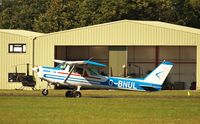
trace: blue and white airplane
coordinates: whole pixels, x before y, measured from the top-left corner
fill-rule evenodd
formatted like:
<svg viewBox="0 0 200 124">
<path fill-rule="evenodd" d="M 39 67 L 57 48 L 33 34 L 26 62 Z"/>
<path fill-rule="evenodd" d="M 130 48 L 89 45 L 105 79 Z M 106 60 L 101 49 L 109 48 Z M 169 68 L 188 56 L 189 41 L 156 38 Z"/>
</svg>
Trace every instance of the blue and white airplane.
<svg viewBox="0 0 200 124">
<path fill-rule="evenodd" d="M 44 80 L 48 82 L 47 88 L 42 90 L 42 94 L 45 96 L 48 95 L 48 87 L 50 84 L 57 85 L 55 84 L 70 86 L 70 87 L 74 87 L 74 90 L 70 90 L 66 92 L 65 96 L 68 97 L 75 97 L 77 98 L 82 96 L 80 92 L 80 88 L 83 87 L 96 88 L 101 89 L 114 89 L 123 90 L 144 91 L 157 91 L 161 90 L 162 86 L 163 83 L 170 71 L 173 66 L 173 63 L 165 61 L 164 61 L 156 68 L 149 74 L 144 78 L 130 78 L 114 77 L 104 76 L 98 73 L 97 67 L 105 67 L 106 65 L 92 61 L 87 60 L 85 61 L 71 61 L 55 60 L 53 61 L 60 64 L 56 67 L 53 67 L 41 66 L 33 68 L 32 70 L 36 72 L 38 77 L 42 80 Z"/>
</svg>

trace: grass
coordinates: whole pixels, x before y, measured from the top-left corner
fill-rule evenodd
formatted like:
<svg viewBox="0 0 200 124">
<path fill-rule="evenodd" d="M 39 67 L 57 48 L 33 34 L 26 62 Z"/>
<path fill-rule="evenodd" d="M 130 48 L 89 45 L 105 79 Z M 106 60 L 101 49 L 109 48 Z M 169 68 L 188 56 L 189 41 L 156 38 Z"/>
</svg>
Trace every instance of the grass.
<svg viewBox="0 0 200 124">
<path fill-rule="evenodd" d="M 0 90 L 0 123 L 3 124 L 22 124 L 26 123 L 30 124 L 45 123 L 53 123 L 57 124 L 61 123 L 74 124 L 113 124 L 120 124 L 124 123 L 128 124 L 137 123 L 141 124 L 152 123 L 158 123 L 193 124 L 199 124 L 200 120 L 200 92 L 194 91 L 190 91 L 191 96 L 187 96 L 187 91 L 165 91 L 149 93 L 150 92 L 141 92 L 119 91 L 82 91 L 83 97 L 78 99 L 72 98 L 65 98 L 64 96 L 65 90 L 51 90 L 49 96 L 45 97 L 41 95 L 40 91 L 24 91 L 4 90 Z"/>
</svg>

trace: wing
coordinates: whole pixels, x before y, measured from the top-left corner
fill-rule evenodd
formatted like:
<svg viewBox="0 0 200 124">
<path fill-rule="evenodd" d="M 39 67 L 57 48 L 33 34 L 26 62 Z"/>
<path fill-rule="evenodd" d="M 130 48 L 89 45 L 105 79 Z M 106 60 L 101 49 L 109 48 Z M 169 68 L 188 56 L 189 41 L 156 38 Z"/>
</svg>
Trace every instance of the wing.
<svg viewBox="0 0 200 124">
<path fill-rule="evenodd" d="M 97 66 L 104 67 L 107 65 L 99 63 L 92 61 L 87 60 L 83 62 L 86 64 L 93 65 Z"/>
<path fill-rule="evenodd" d="M 86 66 L 86 64 L 90 65 L 101 66 L 99 67 L 104 67 L 107 65 L 99 63 L 92 61 L 88 60 L 80 61 L 71 61 L 57 60 L 53 60 L 54 62 L 59 63 L 65 63 L 71 65 L 81 65 L 85 64 Z"/>
<path fill-rule="evenodd" d="M 53 62 L 61 64 L 62 63 L 67 62 L 63 60 L 53 60 Z"/>
</svg>

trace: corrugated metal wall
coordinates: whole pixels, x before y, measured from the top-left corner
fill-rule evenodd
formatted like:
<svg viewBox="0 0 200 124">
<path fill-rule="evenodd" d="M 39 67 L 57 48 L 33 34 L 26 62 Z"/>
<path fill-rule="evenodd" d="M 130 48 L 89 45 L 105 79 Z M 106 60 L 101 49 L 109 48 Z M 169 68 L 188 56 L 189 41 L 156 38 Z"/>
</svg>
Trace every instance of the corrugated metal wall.
<svg viewBox="0 0 200 124">
<path fill-rule="evenodd" d="M 66 43 L 69 45 L 103 45 L 107 46 L 114 45 L 197 45 L 198 38 L 197 34 L 176 30 L 159 27 L 151 26 L 138 23 L 135 23 L 124 21 L 116 23 L 110 23 L 102 25 L 92 26 L 82 28 L 78 29 L 74 29 L 66 31 L 53 33 L 47 35 L 40 38 L 39 37 L 40 41 L 46 42 L 50 42 L 54 44 L 61 45 L 66 45 Z"/>
<path fill-rule="evenodd" d="M 31 64 L 32 62 L 32 40 L 33 39 L 22 36 L 6 33 L 0 32 L 0 36 L 1 38 L 0 40 L 1 44 L 0 46 L 1 50 L 0 57 L 1 55 L 0 70 L 0 89 L 12 89 L 19 88 L 21 85 L 21 83 L 8 82 L 8 73 L 14 73 L 15 71 L 15 65 L 30 63 Z M 18 43 L 26 44 L 26 53 L 9 53 L 8 47 L 9 49 L 9 44 L 13 44 L 11 43 Z M 18 72 L 22 73 L 26 73 L 26 65 L 22 66 L 24 65 L 18 67 Z M 30 72 L 32 72 L 31 69 L 31 65 L 30 67 Z"/>
<path fill-rule="evenodd" d="M 2 86 L 3 81 L 2 78 L 3 78 L 2 75 L 3 71 L 2 73 L 2 61 L 3 59 L 1 53 L 2 55 L 2 51 L 0 51 L 0 89 Z M 1 42 L 3 42 L 3 35 L 4 34 L 0 33 L 0 50 L 4 49 L 3 48 L 3 45 L 1 45 Z"/>
<path fill-rule="evenodd" d="M 197 50 L 197 58 L 196 71 L 196 78 L 197 86 L 196 86 L 199 91 L 200 89 L 200 44 L 198 41 Z"/>
</svg>

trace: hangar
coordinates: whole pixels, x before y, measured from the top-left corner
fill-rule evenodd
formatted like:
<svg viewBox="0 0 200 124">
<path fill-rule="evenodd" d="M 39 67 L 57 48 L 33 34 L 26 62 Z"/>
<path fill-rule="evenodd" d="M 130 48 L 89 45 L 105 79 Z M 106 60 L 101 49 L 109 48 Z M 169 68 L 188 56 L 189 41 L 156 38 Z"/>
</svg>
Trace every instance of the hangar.
<svg viewBox="0 0 200 124">
<path fill-rule="evenodd" d="M 200 41 L 200 30 L 192 28 L 165 23 L 157 21 L 144 21 L 123 20 L 101 24 L 68 30 L 45 34 L 21 30 L 10 30 L 0 29 L 0 49 L 1 53 L 0 70 L 0 89 L 13 89 L 22 85 L 18 82 L 9 80 L 9 75 L 15 72 L 14 65 L 29 63 L 33 66 L 36 65 L 42 65 L 55 66 L 52 59 L 73 60 L 88 59 L 92 57 L 94 61 L 97 61 L 109 65 L 104 71 L 108 74 L 111 74 L 112 69 L 112 76 L 123 76 L 124 72 L 123 65 L 125 65 L 127 69 L 126 73 L 133 77 L 143 77 L 163 60 L 171 61 L 175 65 L 168 78 L 169 81 L 177 85 L 177 89 L 189 89 L 192 82 L 197 81 L 197 89 L 200 89 L 200 72 L 198 71 L 200 68 L 200 47 L 198 41 Z M 36 88 L 42 88 L 46 85 L 37 80 Z M 23 73 L 26 71 L 25 66 L 20 66 L 18 72 Z M 29 69 L 31 72 L 31 67 Z"/>
</svg>

